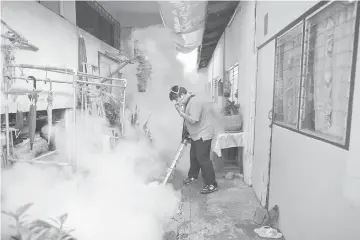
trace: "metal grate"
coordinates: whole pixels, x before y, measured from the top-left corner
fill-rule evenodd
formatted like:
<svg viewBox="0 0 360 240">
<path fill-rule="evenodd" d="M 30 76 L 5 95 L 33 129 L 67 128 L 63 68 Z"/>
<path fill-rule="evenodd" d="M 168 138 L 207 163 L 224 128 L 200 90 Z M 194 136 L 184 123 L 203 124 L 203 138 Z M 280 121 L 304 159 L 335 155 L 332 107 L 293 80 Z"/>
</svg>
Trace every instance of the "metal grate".
<svg viewBox="0 0 360 240">
<path fill-rule="evenodd" d="M 275 121 L 281 123 L 288 125 L 292 127 L 297 127 L 298 117 L 299 93 L 301 74 L 302 39 L 303 37 L 303 24 L 299 24 L 279 38 L 277 40 L 275 67 L 275 90 L 274 109 Z"/>
<path fill-rule="evenodd" d="M 355 29 L 356 2 L 333 2 L 329 6 L 318 12 L 306 20 L 304 50 L 302 91 L 300 115 L 300 128 L 309 131 L 315 132 L 325 137 L 341 143 L 345 143 L 349 100 L 350 83 Z"/>
<path fill-rule="evenodd" d="M 94 1 L 76 1 L 76 8 L 77 26 L 117 49 L 121 50 L 120 49 L 120 37 L 121 27 L 119 22 L 101 6 L 98 2 Z"/>
<path fill-rule="evenodd" d="M 227 84 L 224 85 L 224 91 L 228 91 L 230 94 L 230 100 L 236 102 L 234 103 L 238 103 L 238 98 L 237 94 L 238 90 L 238 85 L 239 77 L 238 79 L 239 66 L 240 65 L 236 64 L 234 66 L 230 68 L 227 72 Z"/>
</svg>

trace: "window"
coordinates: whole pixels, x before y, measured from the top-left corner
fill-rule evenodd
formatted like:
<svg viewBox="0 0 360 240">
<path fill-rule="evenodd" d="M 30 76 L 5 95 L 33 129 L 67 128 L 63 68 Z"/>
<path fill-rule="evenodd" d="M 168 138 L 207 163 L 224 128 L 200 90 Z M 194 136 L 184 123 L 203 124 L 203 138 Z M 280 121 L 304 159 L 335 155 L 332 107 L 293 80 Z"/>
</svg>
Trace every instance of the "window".
<svg viewBox="0 0 360 240">
<path fill-rule="evenodd" d="M 57 14 L 62 15 L 60 11 L 60 1 L 38 1 L 40 4 Z"/>
<path fill-rule="evenodd" d="M 213 80 L 213 90 L 212 88 L 213 94 L 212 92 L 213 98 L 213 102 L 216 103 L 217 103 L 218 97 L 217 92 L 218 94 L 218 80 L 219 79 L 215 78 Z"/>
<path fill-rule="evenodd" d="M 218 82 L 218 96 L 223 96 L 224 89 L 223 88 L 223 82 L 221 78 Z"/>
<path fill-rule="evenodd" d="M 301 76 L 301 62 L 302 40 L 302 25 L 298 25 L 282 36 L 278 38 L 277 43 L 276 55 L 275 78 L 275 101 L 274 103 L 275 121 L 283 123 L 292 127 L 297 127 L 300 82 Z"/>
<path fill-rule="evenodd" d="M 237 63 L 227 71 L 227 79 L 226 86 L 224 83 L 224 92 L 226 91 L 230 93 L 230 97 L 229 99 L 230 101 L 234 101 L 235 103 L 239 103 L 238 100 L 238 80 L 239 82 L 238 76 L 238 72 L 239 68 L 238 63 Z"/>
<path fill-rule="evenodd" d="M 274 122 L 297 130 L 320 139 L 342 146 L 347 144 L 348 113 L 350 98 L 350 86 L 352 79 L 353 55 L 355 34 L 356 28 L 355 24 L 356 12 L 356 2 L 336 1 L 329 4 L 304 19 L 296 26 L 277 38 L 275 69 L 274 116 Z"/>
</svg>

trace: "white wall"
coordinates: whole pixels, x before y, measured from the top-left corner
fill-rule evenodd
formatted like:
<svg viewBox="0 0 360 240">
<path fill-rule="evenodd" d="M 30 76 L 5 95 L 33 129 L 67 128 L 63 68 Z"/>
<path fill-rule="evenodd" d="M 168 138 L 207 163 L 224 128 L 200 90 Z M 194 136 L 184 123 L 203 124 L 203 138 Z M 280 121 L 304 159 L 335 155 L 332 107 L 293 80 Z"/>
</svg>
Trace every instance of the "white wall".
<svg viewBox="0 0 360 240">
<path fill-rule="evenodd" d="M 98 51 L 106 51 L 115 52 L 117 50 L 106 44 L 89 34 L 79 29 L 73 24 L 76 20 L 75 15 L 75 2 L 66 2 L 64 5 L 64 17 L 58 15 L 35 1 L 6 1 L 1 3 L 2 18 L 7 24 L 25 37 L 31 43 L 39 48 L 39 52 L 32 52 L 21 50 L 16 50 L 16 64 L 30 64 L 44 66 L 49 66 L 64 67 L 74 69 L 78 69 L 78 38 L 81 33 L 85 39 L 88 62 L 98 66 Z M 53 84 L 54 97 L 53 108 L 59 108 L 72 107 L 72 89 L 71 85 L 59 84 Z M 23 111 L 27 111 L 29 107 L 29 101 L 26 95 L 16 98 L 16 101 L 12 98 L 9 104 L 10 112 L 15 112 L 17 109 L 17 103 L 19 102 Z M 46 109 L 47 103 L 47 93 L 42 93 L 38 102 L 38 110 L 42 110 Z M 45 78 L 46 74 L 44 71 L 24 70 L 24 75 L 33 75 L 39 78 Z M 72 77 L 54 73 L 48 73 L 47 77 L 59 80 L 64 80 L 72 81 Z M 38 83 L 36 88 L 44 90 L 49 90 L 49 84 Z M 4 105 L 5 99 L 2 93 L 1 113 L 4 113 Z M 27 84 L 24 81 L 16 80 L 20 84 Z M 4 28 L 2 28 L 2 33 L 4 32 Z M 32 86 L 29 82 L 28 86 Z"/>
<path fill-rule="evenodd" d="M 252 135 L 252 94 L 254 85 L 256 81 L 255 76 L 255 72 L 256 60 L 254 40 L 255 40 L 255 11 L 255 2 L 240 2 L 236 13 L 230 26 L 226 28 L 221 39 L 218 44 L 217 49 L 221 50 L 226 53 L 224 59 L 222 54 L 216 54 L 214 53 L 211 64 L 216 63 L 224 64 L 226 70 L 238 63 L 239 63 L 239 74 L 238 85 L 239 101 L 244 122 L 243 126 L 245 134 L 245 141 L 243 161 L 245 180 L 248 184 L 251 184 L 252 139 L 251 141 Z M 224 75 L 222 71 L 221 76 Z"/>
<path fill-rule="evenodd" d="M 320 1 L 257 1 L 256 20 L 256 41 L 258 46 L 259 46 L 275 35 L 278 32 L 284 28 L 290 23 L 295 20 L 303 14 L 308 10 Z M 264 35 L 264 18 L 267 13 L 268 15 L 268 31 L 266 35 Z"/>
<path fill-rule="evenodd" d="M 296 133 L 277 126 L 273 126 L 270 186 L 270 206 L 279 205 L 280 213 L 280 228 L 287 240 L 320 240 L 325 239 L 330 240 L 344 239 L 353 240 L 360 239 L 360 162 L 358 157 L 360 153 L 359 146 L 360 111 L 359 104 L 360 99 L 359 86 L 355 84 L 353 107 L 351 140 L 350 151 Z M 258 2 L 257 33 L 258 46 L 264 42 L 310 8 L 316 2 Z M 262 29 L 263 17 L 268 12 L 269 22 L 269 33 L 264 38 Z M 269 81 L 274 81 L 273 76 L 269 76 Z M 359 60 L 356 67 L 359 74 Z M 275 68 L 269 64 L 268 68 Z M 355 81 L 360 80 L 357 75 Z M 275 56 L 266 56 L 273 59 Z"/>
<path fill-rule="evenodd" d="M 208 81 L 211 82 L 211 88 L 212 100 L 215 104 L 214 106 L 217 108 L 221 108 L 223 103 L 222 98 L 218 96 L 217 88 L 216 90 L 214 84 L 214 79 L 224 79 L 224 36 L 222 35 L 218 42 L 218 43 L 214 51 L 211 59 L 208 65 L 208 72 L 207 77 L 208 75 Z"/>
</svg>

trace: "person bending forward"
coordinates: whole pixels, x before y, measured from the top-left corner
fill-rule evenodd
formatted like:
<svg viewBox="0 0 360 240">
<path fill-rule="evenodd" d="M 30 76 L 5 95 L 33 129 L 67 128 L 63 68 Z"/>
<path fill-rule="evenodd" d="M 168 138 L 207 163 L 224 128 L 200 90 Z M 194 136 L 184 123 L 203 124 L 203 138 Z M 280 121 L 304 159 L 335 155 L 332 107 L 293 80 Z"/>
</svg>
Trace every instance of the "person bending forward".
<svg viewBox="0 0 360 240">
<path fill-rule="evenodd" d="M 218 190 L 218 186 L 215 177 L 215 173 L 213 165 L 210 159 L 211 148 L 211 144 L 214 133 L 214 127 L 210 115 L 212 106 L 211 102 L 207 102 L 188 92 L 184 87 L 178 86 L 173 86 L 170 91 L 169 96 L 171 102 L 176 101 L 175 107 L 179 114 L 184 120 L 184 126 L 185 130 L 188 134 L 188 138 L 191 138 L 190 159 L 190 168 L 188 174 L 188 178 L 184 179 L 184 184 L 190 184 L 197 181 L 200 170 L 205 186 L 200 192 L 204 194 L 211 193 Z"/>
</svg>

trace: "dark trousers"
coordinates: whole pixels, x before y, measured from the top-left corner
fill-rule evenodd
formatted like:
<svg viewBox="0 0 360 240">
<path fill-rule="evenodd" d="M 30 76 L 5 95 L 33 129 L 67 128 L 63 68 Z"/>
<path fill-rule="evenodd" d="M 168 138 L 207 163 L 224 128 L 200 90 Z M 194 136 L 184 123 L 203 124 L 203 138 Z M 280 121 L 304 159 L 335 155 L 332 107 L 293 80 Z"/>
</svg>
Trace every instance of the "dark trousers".
<svg viewBox="0 0 360 240">
<path fill-rule="evenodd" d="M 198 178 L 198 176 L 201 169 L 201 174 L 205 185 L 209 185 L 212 184 L 216 186 L 217 184 L 215 178 L 215 173 L 213 165 L 211 160 L 210 159 L 211 145 L 212 139 L 203 141 L 202 139 L 195 141 L 191 140 L 190 157 L 190 168 L 188 173 L 188 177 L 191 178 Z"/>
</svg>

